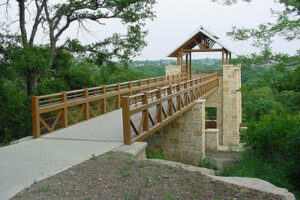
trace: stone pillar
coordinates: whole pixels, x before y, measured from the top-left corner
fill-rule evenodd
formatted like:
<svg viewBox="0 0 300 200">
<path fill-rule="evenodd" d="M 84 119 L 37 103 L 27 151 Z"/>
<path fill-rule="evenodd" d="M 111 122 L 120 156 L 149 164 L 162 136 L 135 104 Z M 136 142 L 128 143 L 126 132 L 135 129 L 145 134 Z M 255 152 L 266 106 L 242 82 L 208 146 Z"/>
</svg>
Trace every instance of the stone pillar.
<svg viewBox="0 0 300 200">
<path fill-rule="evenodd" d="M 145 141 L 148 143 L 147 151 L 151 153 L 158 153 L 162 148 L 167 160 L 175 161 L 198 166 L 200 162 L 205 156 L 205 99 L 201 99 L 196 101 L 195 106 L 190 109 L 169 124 L 157 132 L 148 137 Z"/>
<path fill-rule="evenodd" d="M 217 152 L 219 148 L 218 129 L 206 129 L 206 150 L 210 152 Z"/>
<path fill-rule="evenodd" d="M 241 70 L 240 66 L 224 65 L 223 68 L 223 88 L 222 86 L 223 92 L 223 145 L 227 146 L 232 145 L 238 145 L 239 143 L 240 135 L 239 131 L 240 123 L 242 122 L 241 113 Z"/>
<path fill-rule="evenodd" d="M 177 65 L 173 66 L 166 66 L 165 68 L 166 76 L 173 75 L 177 75 L 181 73 L 181 66 Z"/>
</svg>

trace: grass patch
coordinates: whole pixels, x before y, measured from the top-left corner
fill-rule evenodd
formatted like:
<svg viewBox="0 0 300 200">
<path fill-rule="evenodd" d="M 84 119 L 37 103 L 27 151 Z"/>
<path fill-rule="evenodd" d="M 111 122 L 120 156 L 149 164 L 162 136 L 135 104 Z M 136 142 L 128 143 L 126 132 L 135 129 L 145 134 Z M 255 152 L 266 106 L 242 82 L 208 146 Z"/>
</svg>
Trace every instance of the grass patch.
<svg viewBox="0 0 300 200">
<path fill-rule="evenodd" d="M 93 152 L 91 155 L 90 161 L 91 160 L 96 160 L 97 157 L 96 156 Z"/>
<path fill-rule="evenodd" d="M 165 155 L 163 149 L 160 149 L 159 152 L 153 153 L 147 152 L 147 158 L 150 159 L 160 159 L 165 160 Z"/>
<path fill-rule="evenodd" d="M 117 175 L 119 175 L 125 178 L 130 176 L 131 175 L 131 171 L 126 167 L 121 168 L 123 169 L 117 171 L 117 173 L 116 171 Z"/>
</svg>

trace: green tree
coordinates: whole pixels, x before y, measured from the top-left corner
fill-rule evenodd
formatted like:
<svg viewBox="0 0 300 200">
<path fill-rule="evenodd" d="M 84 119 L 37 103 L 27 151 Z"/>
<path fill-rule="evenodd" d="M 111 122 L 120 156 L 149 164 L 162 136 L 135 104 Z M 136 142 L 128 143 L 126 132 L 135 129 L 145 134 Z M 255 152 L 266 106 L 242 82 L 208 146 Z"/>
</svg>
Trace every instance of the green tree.
<svg viewBox="0 0 300 200">
<path fill-rule="evenodd" d="M 45 71 L 57 74 L 56 70 L 53 66 L 54 61 L 61 50 L 78 53 L 86 53 L 96 62 L 101 65 L 116 59 L 125 62 L 137 55 L 146 44 L 144 39 L 147 33 L 144 29 L 146 19 L 153 19 L 155 15 L 152 9 L 156 0 L 67 0 L 62 3 L 52 3 L 47 0 L 35 0 L 31 1 L 18 0 L 14 1 L 8 1 L 0 5 L 7 6 L 7 13 L 10 9 L 9 4 L 13 4 L 11 7 L 15 8 L 15 3 L 18 7 L 18 19 L 20 31 L 10 34 L 7 28 L 0 31 L 0 57 L 4 58 L 8 63 L 14 62 L 10 56 L 10 52 L 7 48 L 13 46 L 24 49 L 22 56 L 27 57 L 29 52 L 35 53 L 41 46 L 35 42 L 38 31 L 50 40 L 45 50 L 48 50 L 49 58 L 46 65 L 40 66 L 41 63 L 24 68 L 29 70 L 24 73 L 26 81 L 28 94 L 32 94 L 38 84 L 38 81 Z M 90 33 L 85 27 L 86 22 L 92 22 L 101 27 L 107 22 L 115 19 L 119 20 L 127 29 L 125 34 L 115 33 L 99 42 L 83 45 L 77 38 L 67 38 L 61 45 L 57 42 L 62 39 L 62 35 L 69 29 L 71 25 L 77 23 L 80 30 Z M 36 55 L 30 58 L 32 60 L 36 59 Z M 2 22 L 6 25 L 10 22 Z M 27 26 L 32 23 L 32 27 Z M 30 13 L 27 11 L 30 7 Z"/>
<path fill-rule="evenodd" d="M 285 6 L 285 9 L 282 11 L 277 11 L 271 10 L 272 14 L 277 17 L 276 23 L 267 22 L 267 23 L 260 24 L 257 28 L 233 27 L 232 31 L 226 33 L 234 39 L 232 40 L 238 41 L 253 40 L 252 45 L 260 49 L 262 53 L 258 54 L 254 53 L 250 55 L 246 56 L 242 56 L 238 58 L 238 62 L 244 65 L 252 65 L 265 64 L 272 65 L 277 64 L 283 66 L 295 66 L 299 65 L 300 52 L 295 56 L 291 56 L 284 54 L 272 54 L 271 44 L 272 44 L 274 38 L 278 36 L 280 37 L 284 37 L 287 41 L 298 40 L 300 39 L 300 0 L 273 0 L 276 2 Z M 213 0 L 211 1 L 222 3 L 226 5 L 231 5 L 238 2 L 238 0 Z M 240 0 L 243 1 L 250 2 L 253 0 Z"/>
</svg>

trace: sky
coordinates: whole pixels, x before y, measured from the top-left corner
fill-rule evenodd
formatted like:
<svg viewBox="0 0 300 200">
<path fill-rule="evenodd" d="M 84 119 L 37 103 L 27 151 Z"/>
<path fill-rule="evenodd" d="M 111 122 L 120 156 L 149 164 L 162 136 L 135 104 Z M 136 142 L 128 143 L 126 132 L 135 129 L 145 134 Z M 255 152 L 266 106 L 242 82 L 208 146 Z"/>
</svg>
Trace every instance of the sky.
<svg viewBox="0 0 300 200">
<path fill-rule="evenodd" d="M 235 54 L 242 55 L 248 54 L 258 50 L 251 46 L 251 41 L 241 42 L 234 42 L 225 34 L 232 29 L 232 26 L 254 28 L 259 24 L 266 22 L 275 22 L 276 18 L 271 14 L 270 9 L 279 10 L 283 9 L 282 5 L 273 2 L 275 0 L 254 0 L 250 3 L 245 2 L 241 2 L 231 6 L 226 6 L 206 0 L 157 0 L 157 4 L 154 7 L 157 17 L 154 21 L 147 21 L 146 29 L 150 32 L 146 38 L 148 44 L 142 51 L 140 56 L 133 59 L 138 60 L 149 60 L 166 59 L 168 54 L 190 37 L 198 27 L 203 26 L 215 35 L 219 37 L 223 43 L 231 49 Z M 66 37 L 77 38 L 84 43 L 91 43 L 102 39 L 110 35 L 115 32 L 123 32 L 126 30 L 118 20 L 112 20 L 103 26 L 87 22 L 86 26 L 93 35 L 84 34 L 79 31 L 75 23 L 64 34 L 60 42 L 63 42 Z M 300 41 L 287 42 L 282 38 L 276 38 L 273 44 L 273 51 L 291 54 L 295 54 L 300 45 Z M 221 53 L 194 53 L 192 58 L 220 58 Z M 11 3 L 10 14 L 11 22 L 16 17 L 17 13 L 16 6 Z M 38 42 L 47 42 L 47 38 L 43 37 L 42 30 L 38 34 Z M 3 6 L 0 10 L 0 21 L 6 20 Z M 16 23 L 10 26 L 12 30 L 16 30 L 18 24 Z M 51 3 L 60 2 L 62 0 L 52 0 Z M 31 23 L 27 23 L 27 27 L 31 27 Z"/>
<path fill-rule="evenodd" d="M 241 26 L 255 28 L 258 24 L 271 21 L 272 23 L 277 19 L 270 13 L 270 8 L 277 10 L 284 9 L 281 5 L 274 3 L 273 0 L 253 0 L 251 3 L 243 2 L 230 6 L 226 6 L 206 0 L 187 0 L 183 1 L 175 0 L 159 0 L 155 8 L 157 15 L 156 20 L 147 24 L 147 28 L 149 29 L 149 34 L 146 39 L 148 43 L 148 45 L 137 59 L 157 59 L 164 58 L 179 45 L 192 35 L 191 34 L 202 25 L 215 35 L 221 38 L 221 41 L 235 53 L 240 55 L 252 53 L 253 51 L 257 51 L 257 49 L 252 47 L 250 42 L 234 42 L 225 34 L 232 29 L 232 26 L 243 27 Z M 288 42 L 281 38 L 277 38 L 274 42 L 273 49 L 276 52 L 295 54 L 297 49 L 300 47 L 300 42 Z M 220 57 L 220 53 L 203 53 L 198 57 Z M 194 52 L 193 57 L 195 58 L 196 54 Z"/>
</svg>

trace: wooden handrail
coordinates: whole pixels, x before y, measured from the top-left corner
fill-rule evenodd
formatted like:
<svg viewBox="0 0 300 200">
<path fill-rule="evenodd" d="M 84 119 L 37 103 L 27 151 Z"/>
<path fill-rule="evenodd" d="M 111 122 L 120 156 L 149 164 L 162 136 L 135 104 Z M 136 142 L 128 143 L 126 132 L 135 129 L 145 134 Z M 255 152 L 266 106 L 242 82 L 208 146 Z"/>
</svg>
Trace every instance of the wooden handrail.
<svg viewBox="0 0 300 200">
<path fill-rule="evenodd" d="M 88 120 L 93 117 L 118 109 L 122 106 L 121 95 L 127 95 L 138 94 L 154 88 L 161 87 L 175 82 L 177 83 L 186 80 L 186 74 L 181 74 L 178 76 L 166 76 L 125 82 L 82 89 L 58 93 L 40 96 L 32 96 L 32 120 L 33 134 L 34 138 L 40 137 L 41 131 L 41 123 L 43 128 L 45 128 L 45 132 L 51 132 L 58 128 L 58 124 L 61 124 L 60 128 L 66 128 L 70 123 L 76 123 L 82 120 Z M 76 106 L 80 107 L 75 117 L 70 109 L 70 108 Z M 41 115 L 49 115 L 43 118 Z M 94 107 L 90 104 L 95 104 Z M 50 121 L 50 123 L 46 121 Z"/>
<path fill-rule="evenodd" d="M 171 84 L 168 86 L 162 87 L 168 91 L 166 95 L 162 96 L 162 88 L 150 91 L 138 95 L 130 96 L 126 96 L 122 97 L 123 128 L 124 142 L 125 144 L 129 145 L 136 141 L 142 140 L 170 122 L 194 105 L 196 99 L 209 95 L 212 92 L 219 86 L 219 77 L 217 73 L 216 74 L 212 74 L 196 79 L 180 82 L 176 84 Z M 142 117 L 138 123 L 135 123 L 130 117 L 139 113 L 142 113 Z M 135 98 L 140 97 L 138 104 L 135 101 L 135 106 L 131 104 L 131 99 L 137 99 Z M 156 93 L 155 100 L 149 101 L 152 93 Z M 155 111 L 155 117 L 152 117 L 150 110 Z M 162 104 L 167 104 L 165 109 Z M 176 105 L 173 103 L 176 102 Z"/>
</svg>

